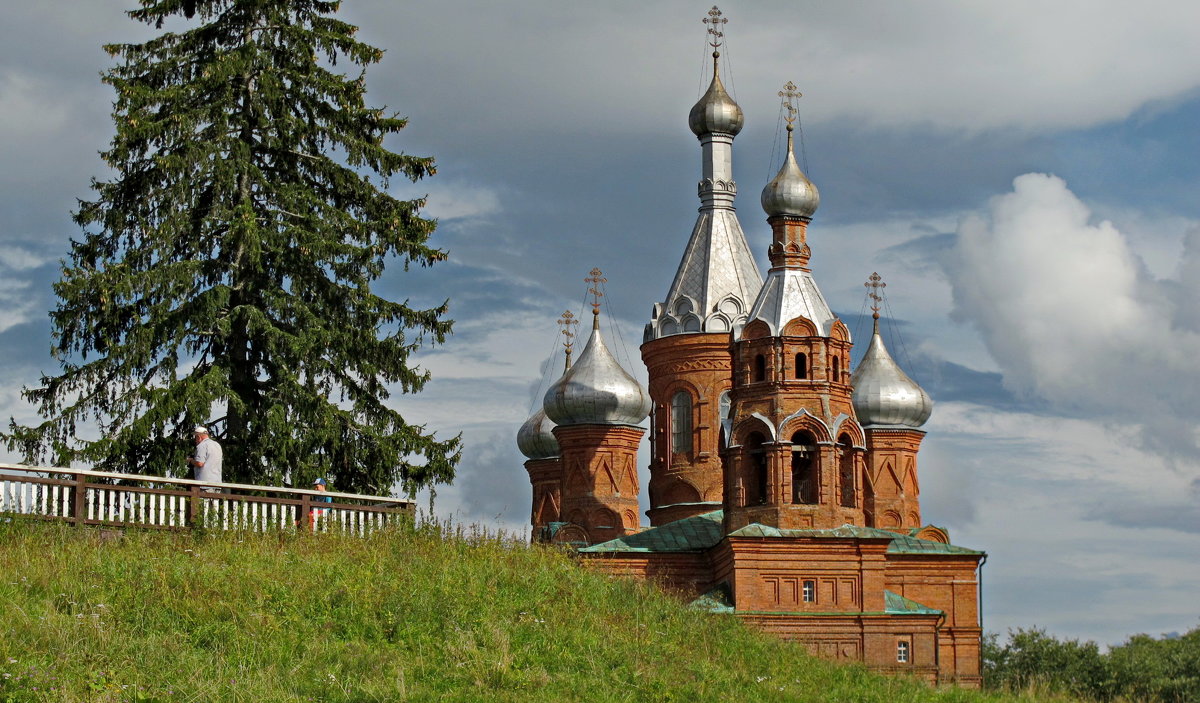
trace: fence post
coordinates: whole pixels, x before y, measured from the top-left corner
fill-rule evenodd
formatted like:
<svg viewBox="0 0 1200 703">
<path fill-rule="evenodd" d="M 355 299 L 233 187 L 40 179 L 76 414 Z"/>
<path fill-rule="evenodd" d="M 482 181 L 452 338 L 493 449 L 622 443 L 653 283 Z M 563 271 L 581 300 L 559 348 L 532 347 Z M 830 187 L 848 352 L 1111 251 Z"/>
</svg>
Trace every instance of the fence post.
<svg viewBox="0 0 1200 703">
<path fill-rule="evenodd" d="M 310 496 L 304 493 L 301 497 L 301 524 L 306 532 L 314 530 L 314 526 L 312 518 L 312 506 Z"/>
<path fill-rule="evenodd" d="M 81 474 L 76 474 L 73 487 L 72 504 L 72 523 L 77 526 L 83 525 L 86 518 L 86 476 Z"/>
<path fill-rule="evenodd" d="M 187 503 L 185 513 L 185 527 L 194 527 L 196 521 L 200 514 L 201 510 L 200 487 L 193 484 L 189 489 L 190 493 Z"/>
</svg>

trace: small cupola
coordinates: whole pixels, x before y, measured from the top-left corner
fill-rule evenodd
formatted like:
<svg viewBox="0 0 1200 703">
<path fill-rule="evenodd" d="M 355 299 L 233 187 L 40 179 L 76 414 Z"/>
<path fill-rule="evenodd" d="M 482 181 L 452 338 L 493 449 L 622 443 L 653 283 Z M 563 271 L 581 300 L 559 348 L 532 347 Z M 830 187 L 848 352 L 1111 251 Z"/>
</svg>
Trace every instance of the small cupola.
<svg viewBox="0 0 1200 703">
<path fill-rule="evenodd" d="M 794 84 L 789 82 L 780 94 L 790 96 L 785 105 L 787 112 L 787 151 L 784 163 L 774 179 L 763 189 L 760 200 L 762 206 L 768 217 L 783 216 L 799 217 L 807 220 L 811 219 L 819 205 L 819 194 L 816 187 L 801 170 L 794 155 L 793 140 L 794 122 L 796 118 L 796 110 L 790 98 L 800 96 Z"/>
<path fill-rule="evenodd" d="M 557 458 L 560 453 L 559 444 L 552 431 L 555 424 L 547 417 L 543 408 L 538 408 L 520 428 L 517 434 L 517 445 L 522 454 L 529 459 L 535 460 Z"/>
<path fill-rule="evenodd" d="M 598 292 L 594 290 L 598 298 L 593 304 L 593 324 L 591 334 L 578 359 L 561 378 L 550 387 L 544 397 L 545 414 L 549 420 L 561 426 L 580 425 L 638 425 L 650 414 L 651 402 L 649 395 L 641 386 L 617 361 L 605 344 L 600 330 Z M 593 269 L 594 280 L 600 280 L 598 270 Z"/>
<path fill-rule="evenodd" d="M 722 133 L 736 136 L 744 126 L 744 114 L 739 105 L 729 96 L 719 76 L 719 51 L 713 51 L 714 68 L 712 80 L 708 89 L 698 102 L 693 106 L 689 114 L 689 127 L 698 137 L 714 133 Z"/>
<path fill-rule="evenodd" d="M 929 395 L 899 367 L 888 352 L 879 331 L 879 314 L 877 304 L 873 309 L 874 329 L 870 345 L 852 377 L 852 403 L 859 422 L 866 427 L 887 427 L 916 429 L 925 424 L 932 412 L 933 402 Z M 872 274 L 872 282 L 879 283 L 878 274 Z"/>
</svg>

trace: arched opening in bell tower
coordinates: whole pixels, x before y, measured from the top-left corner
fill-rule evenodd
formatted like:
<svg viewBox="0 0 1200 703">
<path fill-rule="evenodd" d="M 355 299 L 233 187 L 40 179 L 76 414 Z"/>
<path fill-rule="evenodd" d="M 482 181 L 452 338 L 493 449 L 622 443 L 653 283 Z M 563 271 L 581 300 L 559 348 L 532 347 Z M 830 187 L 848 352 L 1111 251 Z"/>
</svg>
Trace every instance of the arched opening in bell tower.
<svg viewBox="0 0 1200 703">
<path fill-rule="evenodd" d="M 817 449 L 816 442 L 812 435 L 807 432 L 802 431 L 794 434 L 791 439 L 792 447 L 791 471 L 792 475 L 792 502 L 796 504 L 814 504 L 818 502 L 818 486 Z"/>
<path fill-rule="evenodd" d="M 761 505 L 767 503 L 768 491 L 768 476 L 767 455 L 764 447 L 765 439 L 761 433 L 753 432 L 747 438 L 744 444 L 749 465 L 747 473 L 748 483 L 746 494 L 747 505 Z"/>
<path fill-rule="evenodd" d="M 808 378 L 808 366 L 807 357 L 805 353 L 802 352 L 795 355 L 795 378 L 799 380 L 804 380 Z"/>
</svg>

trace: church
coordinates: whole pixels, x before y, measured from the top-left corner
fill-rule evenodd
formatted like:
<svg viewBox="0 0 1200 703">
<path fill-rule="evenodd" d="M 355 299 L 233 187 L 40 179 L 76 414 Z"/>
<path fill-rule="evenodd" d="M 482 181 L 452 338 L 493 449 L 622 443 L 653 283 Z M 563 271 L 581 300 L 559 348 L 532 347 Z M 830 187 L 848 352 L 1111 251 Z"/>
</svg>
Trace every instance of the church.
<svg viewBox="0 0 1200 703">
<path fill-rule="evenodd" d="M 749 624 L 825 657 L 918 676 L 934 683 L 979 687 L 981 664 L 979 572 L 986 554 L 951 544 L 946 530 L 921 521 L 917 462 L 933 400 L 894 362 L 879 333 L 880 278 L 869 278 L 875 327 L 862 360 L 851 370 L 851 334 L 825 301 L 814 279 L 808 229 L 819 206 L 818 190 L 802 171 L 793 152 L 795 86 L 784 87 L 788 147 L 781 167 L 760 198 L 771 233 L 766 277 L 758 269 L 735 211 L 731 153 L 745 116 L 721 82 L 718 58 L 724 20 L 714 7 L 707 20 L 714 50 L 711 84 L 689 113 L 688 125 L 700 142 L 699 214 L 664 301 L 654 303 L 641 348 L 650 387 L 644 390 L 608 350 L 600 330 L 598 297 L 586 346 L 545 395 L 543 404 L 517 432 L 532 486 L 534 539 L 574 546 L 588 567 L 606 573 L 651 579 L 690 598 L 692 607 L 739 616 Z M 649 526 L 639 518 L 638 449 L 649 417 Z"/>
</svg>

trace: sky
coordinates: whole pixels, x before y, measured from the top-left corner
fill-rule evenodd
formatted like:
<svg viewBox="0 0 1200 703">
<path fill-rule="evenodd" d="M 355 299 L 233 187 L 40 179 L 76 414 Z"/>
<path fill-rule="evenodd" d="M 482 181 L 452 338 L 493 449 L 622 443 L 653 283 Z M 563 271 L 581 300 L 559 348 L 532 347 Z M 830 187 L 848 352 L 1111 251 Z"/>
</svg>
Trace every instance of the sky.
<svg viewBox="0 0 1200 703">
<path fill-rule="evenodd" d="M 1037 625 L 1056 635 L 1116 645 L 1132 634 L 1183 632 L 1200 625 L 1200 456 L 1200 131 L 1200 4 L 1177 2 L 842 2 L 726 2 L 723 77 L 747 117 L 733 148 L 739 219 L 765 272 L 769 231 L 756 197 L 781 164 L 779 90 L 789 79 L 799 85 L 804 167 L 822 195 L 809 233 L 814 274 L 827 300 L 861 342 L 867 336 L 863 281 L 876 270 L 889 285 L 886 336 L 894 356 L 936 401 L 919 461 L 923 518 L 948 530 L 954 543 L 983 550 L 983 626 L 990 632 Z M 417 354 L 434 378 L 422 394 L 392 399 L 408 420 L 465 441 L 455 484 L 438 488 L 433 504 L 438 515 L 519 531 L 527 528 L 531 490 L 513 437 L 560 365 L 556 319 L 565 309 L 580 314 L 589 269 L 604 271 L 611 348 L 644 381 L 637 350 L 652 304 L 664 298 L 696 216 L 700 146 L 687 127 L 687 112 L 707 85 L 706 4 L 681 2 L 394 2 L 347 0 L 340 15 L 387 54 L 367 72 L 370 102 L 410 118 L 390 148 L 437 158 L 438 174 L 415 185 L 392 184 L 398 197 L 428 197 L 426 213 L 440 220 L 434 240 L 450 260 L 429 270 L 390 268 L 375 288 L 385 295 L 431 306 L 449 298 L 455 331 L 445 344 Z M 6 6 L 0 45 L 0 411 L 25 423 L 37 418 L 19 390 L 57 369 L 49 354 L 53 281 L 77 231 L 69 216 L 93 178 L 110 178 L 97 154 L 112 139 L 111 92 L 98 78 L 111 61 L 101 44 L 144 40 L 153 33 L 125 16 L 132 0 L 61 0 Z"/>
</svg>

